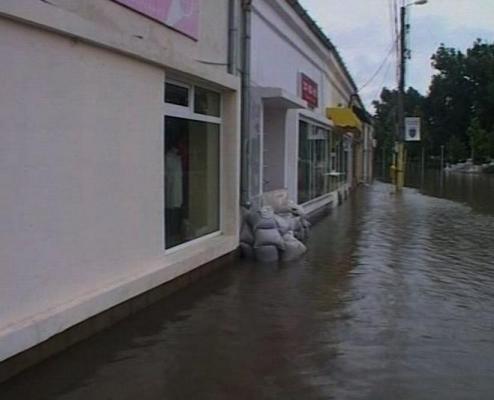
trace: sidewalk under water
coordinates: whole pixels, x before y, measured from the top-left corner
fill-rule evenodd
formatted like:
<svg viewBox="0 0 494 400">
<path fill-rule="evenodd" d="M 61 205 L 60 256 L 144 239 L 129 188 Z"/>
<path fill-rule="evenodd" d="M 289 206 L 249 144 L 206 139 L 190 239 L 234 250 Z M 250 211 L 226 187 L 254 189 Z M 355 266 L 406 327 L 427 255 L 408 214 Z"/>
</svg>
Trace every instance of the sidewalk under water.
<svg viewBox="0 0 494 400">
<path fill-rule="evenodd" d="M 0 386 L 0 399 L 331 399 L 490 399 L 494 390 L 494 255 L 494 212 L 478 213 L 467 205 L 445 199 L 426 196 L 413 189 L 405 189 L 401 195 L 392 195 L 390 185 L 378 183 L 360 190 L 312 228 L 309 251 L 303 258 L 289 263 L 257 264 L 243 259 L 158 303 L 140 313 L 50 359 Z"/>
</svg>

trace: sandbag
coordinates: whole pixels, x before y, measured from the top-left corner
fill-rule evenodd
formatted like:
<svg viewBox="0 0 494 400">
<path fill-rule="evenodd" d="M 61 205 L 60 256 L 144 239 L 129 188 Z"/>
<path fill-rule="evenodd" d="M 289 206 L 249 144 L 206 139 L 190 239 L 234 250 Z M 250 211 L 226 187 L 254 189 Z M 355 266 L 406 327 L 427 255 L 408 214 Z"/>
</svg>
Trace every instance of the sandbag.
<svg viewBox="0 0 494 400">
<path fill-rule="evenodd" d="M 274 217 L 277 227 L 281 235 L 283 236 L 291 230 L 291 221 L 287 218 L 285 218 L 279 215 L 275 214 Z"/>
<path fill-rule="evenodd" d="M 263 246 L 255 248 L 254 249 L 255 256 L 258 261 L 263 262 L 273 262 L 278 260 L 279 259 L 279 255 L 278 248 L 275 246 L 269 245 L 271 246 Z"/>
<path fill-rule="evenodd" d="M 254 235 L 255 239 L 254 246 L 255 248 L 272 245 L 282 250 L 284 249 L 284 241 L 277 228 L 271 229 L 257 229 Z"/>
<path fill-rule="evenodd" d="M 302 227 L 300 227 L 300 228 L 294 231 L 294 237 L 298 240 L 302 242 L 306 241 L 308 235 L 306 229 Z"/>
<path fill-rule="evenodd" d="M 274 211 L 272 207 L 270 206 L 263 206 L 259 211 L 260 214 L 262 218 L 273 218 L 274 216 Z"/>
<path fill-rule="evenodd" d="M 305 245 L 294 237 L 292 231 L 282 236 L 285 243 L 285 249 L 282 254 L 282 261 L 288 261 L 293 260 L 299 257 L 307 251 L 307 249 Z"/>
<path fill-rule="evenodd" d="M 294 232 L 300 231 L 300 230 L 304 228 L 302 221 L 302 218 L 299 216 L 295 216 L 293 217 L 292 218 L 292 229 L 290 229 Z"/>
<path fill-rule="evenodd" d="M 261 211 L 253 211 L 248 214 L 246 219 L 252 231 L 254 232 L 258 229 L 272 229 L 276 227 L 276 223 L 273 217 L 274 214 L 270 216 L 269 213 L 264 213 L 265 216 L 261 215 Z"/>
<path fill-rule="evenodd" d="M 290 200 L 288 203 L 288 207 L 291 213 L 297 216 L 301 216 L 305 215 L 305 211 L 304 211 L 303 207 Z"/>
</svg>

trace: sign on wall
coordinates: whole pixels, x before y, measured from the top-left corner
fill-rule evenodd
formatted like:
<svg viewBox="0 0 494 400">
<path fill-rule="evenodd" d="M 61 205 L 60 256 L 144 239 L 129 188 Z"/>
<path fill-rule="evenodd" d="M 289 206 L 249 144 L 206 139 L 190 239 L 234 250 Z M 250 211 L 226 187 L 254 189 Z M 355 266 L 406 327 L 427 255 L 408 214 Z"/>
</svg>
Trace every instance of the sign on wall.
<svg viewBox="0 0 494 400">
<path fill-rule="evenodd" d="M 303 100 L 307 101 L 308 106 L 311 108 L 316 108 L 318 105 L 318 86 L 316 82 L 311 79 L 305 74 L 301 73 L 300 75 L 301 91 L 301 96 Z"/>
<path fill-rule="evenodd" d="M 125 6 L 164 24 L 171 28 L 184 34 L 194 39 L 198 40 L 199 14 L 199 0 L 113 0 Z"/>
<path fill-rule="evenodd" d="M 420 141 L 420 118 L 418 117 L 406 117 L 405 120 L 405 141 Z"/>
</svg>

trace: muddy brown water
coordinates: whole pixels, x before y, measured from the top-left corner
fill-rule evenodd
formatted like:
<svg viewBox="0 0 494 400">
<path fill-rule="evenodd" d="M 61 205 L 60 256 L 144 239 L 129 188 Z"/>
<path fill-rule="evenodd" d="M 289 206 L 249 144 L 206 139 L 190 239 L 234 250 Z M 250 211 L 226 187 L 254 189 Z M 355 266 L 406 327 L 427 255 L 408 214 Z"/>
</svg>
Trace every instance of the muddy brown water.
<svg viewBox="0 0 494 400">
<path fill-rule="evenodd" d="M 259 265 L 248 261 L 240 261 L 51 359 L 0 386 L 0 399 L 415 399 L 494 399 L 494 178 L 483 176 L 446 176 L 430 174 L 410 181 L 417 189 L 405 189 L 401 195 L 392 195 L 390 185 L 377 182 L 373 186 L 359 188 L 349 200 L 313 227 L 307 255 L 296 262 Z"/>
</svg>

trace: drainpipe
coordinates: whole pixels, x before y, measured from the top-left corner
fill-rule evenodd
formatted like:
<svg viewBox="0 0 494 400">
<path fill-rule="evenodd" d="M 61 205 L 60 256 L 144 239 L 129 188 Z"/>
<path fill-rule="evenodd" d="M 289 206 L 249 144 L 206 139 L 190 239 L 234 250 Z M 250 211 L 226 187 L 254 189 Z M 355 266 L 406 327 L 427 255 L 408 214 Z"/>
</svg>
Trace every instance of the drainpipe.
<svg viewBox="0 0 494 400">
<path fill-rule="evenodd" d="M 237 47 L 237 33 L 236 14 L 236 10 L 235 8 L 236 4 L 236 0 L 229 0 L 228 7 L 228 69 L 228 73 L 231 74 L 236 75 L 236 63 L 237 55 L 236 51 Z"/>
<path fill-rule="evenodd" d="M 241 78 L 242 88 L 241 121 L 241 205 L 248 206 L 250 202 L 249 196 L 250 180 L 250 172 L 249 168 L 251 151 L 250 146 L 250 106 L 251 96 L 250 89 L 251 85 L 250 78 L 251 48 L 251 12 L 252 0 L 242 0 L 242 26 L 243 30 L 242 43 L 242 74 Z"/>
</svg>

